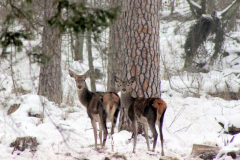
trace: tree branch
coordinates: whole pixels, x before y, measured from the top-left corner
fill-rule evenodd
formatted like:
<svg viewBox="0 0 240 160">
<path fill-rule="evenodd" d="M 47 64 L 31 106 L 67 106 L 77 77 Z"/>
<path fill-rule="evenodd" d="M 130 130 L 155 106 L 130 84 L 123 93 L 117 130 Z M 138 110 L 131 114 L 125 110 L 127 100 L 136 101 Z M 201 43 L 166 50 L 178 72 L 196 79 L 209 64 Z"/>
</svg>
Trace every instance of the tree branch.
<svg viewBox="0 0 240 160">
<path fill-rule="evenodd" d="M 222 21 L 223 20 L 228 20 L 238 8 L 240 4 L 240 0 L 235 0 L 234 2 L 221 12 Z"/>
<path fill-rule="evenodd" d="M 201 17 L 201 16 L 204 12 L 202 8 L 199 4 L 196 3 L 191 0 L 187 0 L 188 4 L 189 3 L 191 11 L 192 11 L 192 13 L 197 19 Z"/>
<path fill-rule="evenodd" d="M 13 5 L 11 1 L 10 2 L 11 7 L 18 11 L 19 13 L 23 15 L 32 27 L 33 29 L 37 31 L 37 29 L 33 24 L 31 21 L 32 20 L 28 20 L 30 19 L 20 10 L 22 9 L 20 9 L 14 5 Z"/>
</svg>

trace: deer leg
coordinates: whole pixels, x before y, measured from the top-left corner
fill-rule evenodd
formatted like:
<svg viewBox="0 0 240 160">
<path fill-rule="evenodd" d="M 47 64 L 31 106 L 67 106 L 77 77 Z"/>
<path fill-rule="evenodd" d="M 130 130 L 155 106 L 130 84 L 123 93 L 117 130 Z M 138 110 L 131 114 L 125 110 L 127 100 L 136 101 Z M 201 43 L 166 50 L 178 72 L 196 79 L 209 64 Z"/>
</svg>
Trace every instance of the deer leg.
<svg viewBox="0 0 240 160">
<path fill-rule="evenodd" d="M 114 151 L 114 143 L 113 145 L 114 141 L 113 143 L 113 137 L 115 125 L 114 121 L 113 123 L 114 119 L 112 122 L 111 133 L 111 141 L 112 151 Z"/>
<path fill-rule="evenodd" d="M 100 122 L 99 124 L 99 134 L 100 144 L 102 147 L 102 126 Z"/>
<path fill-rule="evenodd" d="M 166 110 L 165 110 L 162 115 L 160 119 L 159 128 L 160 135 L 161 145 L 162 152 L 161 155 L 164 156 L 165 154 L 164 155 L 163 143 L 164 143 L 162 130 L 164 115 Z"/>
<path fill-rule="evenodd" d="M 137 121 L 134 119 L 132 122 L 133 128 L 134 140 L 133 149 L 133 153 L 135 153 L 136 145 L 137 138 L 138 126 Z"/>
<path fill-rule="evenodd" d="M 111 123 L 112 124 L 111 129 L 111 137 L 114 133 L 114 129 L 116 124 L 116 122 L 114 122 L 114 117 Z"/>
<path fill-rule="evenodd" d="M 153 147 L 152 151 L 154 152 L 155 150 L 157 139 L 158 134 L 155 127 L 155 122 L 153 121 L 148 121 L 149 126 L 153 134 L 154 140 Z"/>
<path fill-rule="evenodd" d="M 100 122 L 102 127 L 103 133 L 103 139 L 102 148 L 104 148 L 106 141 L 108 132 L 107 129 L 106 122 L 107 114 L 106 113 L 103 109 L 99 111 L 100 115 L 99 113 L 100 117 Z"/>
<path fill-rule="evenodd" d="M 116 109 L 115 113 L 114 113 L 112 122 L 111 135 L 115 134 L 114 133 L 114 129 L 116 125 L 117 120 L 119 111 L 120 110 L 120 106 L 119 105 Z"/>
<path fill-rule="evenodd" d="M 102 126 L 103 124 L 103 142 L 102 147 L 104 147 L 106 143 L 107 135 L 108 133 L 106 123 L 106 119 L 105 122 L 103 122 Z"/>
<path fill-rule="evenodd" d="M 143 124 L 144 134 L 145 132 L 145 137 L 148 149 L 149 152 L 150 150 L 149 143 L 148 130 L 148 124 Z"/>
<path fill-rule="evenodd" d="M 97 128 L 96 121 L 93 119 L 91 119 L 91 121 L 93 128 L 95 141 L 95 148 L 97 151 Z"/>
</svg>

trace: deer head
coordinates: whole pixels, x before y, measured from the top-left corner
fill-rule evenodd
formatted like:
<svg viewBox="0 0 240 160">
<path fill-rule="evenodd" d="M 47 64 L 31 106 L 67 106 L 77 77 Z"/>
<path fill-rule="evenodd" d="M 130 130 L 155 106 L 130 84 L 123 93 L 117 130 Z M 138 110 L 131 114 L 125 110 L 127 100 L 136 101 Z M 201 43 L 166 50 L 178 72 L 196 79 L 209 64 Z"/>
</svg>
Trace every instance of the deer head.
<svg viewBox="0 0 240 160">
<path fill-rule="evenodd" d="M 135 77 L 130 78 L 128 81 L 123 81 L 119 78 L 115 76 L 114 77 L 115 81 L 122 94 L 124 94 L 132 91 L 132 86 L 131 86 L 135 80 Z"/>
<path fill-rule="evenodd" d="M 75 79 L 77 89 L 79 90 L 83 90 L 82 89 L 87 87 L 86 82 L 85 83 L 86 78 L 90 76 L 91 72 L 89 69 L 86 73 L 82 75 L 78 75 L 73 72 L 73 71 L 69 69 L 69 75 Z"/>
</svg>

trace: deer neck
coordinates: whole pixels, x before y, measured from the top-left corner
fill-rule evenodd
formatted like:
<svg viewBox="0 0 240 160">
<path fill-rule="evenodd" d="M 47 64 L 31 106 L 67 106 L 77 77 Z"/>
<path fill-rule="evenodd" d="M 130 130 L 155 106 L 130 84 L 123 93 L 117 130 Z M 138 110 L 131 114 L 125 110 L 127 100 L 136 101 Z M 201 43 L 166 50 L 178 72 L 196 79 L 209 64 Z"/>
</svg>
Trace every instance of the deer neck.
<svg viewBox="0 0 240 160">
<path fill-rule="evenodd" d="M 83 105 L 86 107 L 88 107 L 88 105 L 92 97 L 93 92 L 92 94 L 91 90 L 90 92 L 87 87 L 83 88 L 82 90 L 78 90 L 77 93 L 78 93 L 78 97 L 80 101 L 82 104 Z"/>
<path fill-rule="evenodd" d="M 131 96 L 131 92 L 128 92 L 124 94 L 121 94 L 121 101 L 122 105 L 128 108 L 129 107 L 131 103 L 134 98 Z"/>
</svg>

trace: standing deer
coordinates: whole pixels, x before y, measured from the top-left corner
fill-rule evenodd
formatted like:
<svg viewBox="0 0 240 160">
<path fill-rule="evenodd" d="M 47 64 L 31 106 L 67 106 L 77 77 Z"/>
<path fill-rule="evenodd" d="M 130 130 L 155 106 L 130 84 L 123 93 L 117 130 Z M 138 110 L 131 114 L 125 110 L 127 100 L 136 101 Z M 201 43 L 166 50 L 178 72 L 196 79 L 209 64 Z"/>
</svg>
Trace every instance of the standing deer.
<svg viewBox="0 0 240 160">
<path fill-rule="evenodd" d="M 119 79 L 119 78 L 115 76 L 115 81 L 121 92 L 121 103 L 126 107 L 128 107 L 128 115 L 132 123 L 133 128 L 134 140 L 133 153 L 135 153 L 136 144 L 138 127 L 137 122 L 139 122 L 143 124 L 144 131 L 148 149 L 150 151 L 149 145 L 148 134 L 148 124 L 154 136 L 153 151 L 152 149 L 153 153 L 155 150 L 157 139 L 158 134 L 156 130 L 155 123 L 158 124 L 159 128 L 161 144 L 162 151 L 161 155 L 164 156 L 163 143 L 163 138 L 162 129 L 164 116 L 167 106 L 165 102 L 162 99 L 158 98 L 143 98 L 139 97 L 135 98 L 131 96 L 132 86 L 131 86 L 135 80 L 135 77 L 133 77 L 129 80 L 127 81 L 123 81 Z"/>
<path fill-rule="evenodd" d="M 120 108 L 120 99 L 118 95 L 116 93 L 112 92 L 93 92 L 89 91 L 85 81 L 87 77 L 89 77 L 91 73 L 90 69 L 89 71 L 82 75 L 76 75 L 73 71 L 69 70 L 69 72 L 70 76 L 74 78 L 76 83 L 77 90 L 79 101 L 86 107 L 88 116 L 90 117 L 93 128 L 95 141 L 95 149 L 97 149 L 97 126 L 96 122 L 100 123 L 99 124 L 99 137 L 102 148 L 104 148 L 106 141 L 107 135 L 108 133 L 106 125 L 106 122 L 111 122 L 112 124 L 111 131 L 111 135 L 114 134 L 114 130 L 116 123 L 116 122 Z M 103 142 L 102 139 L 102 130 L 104 134 L 103 137 Z"/>
</svg>

